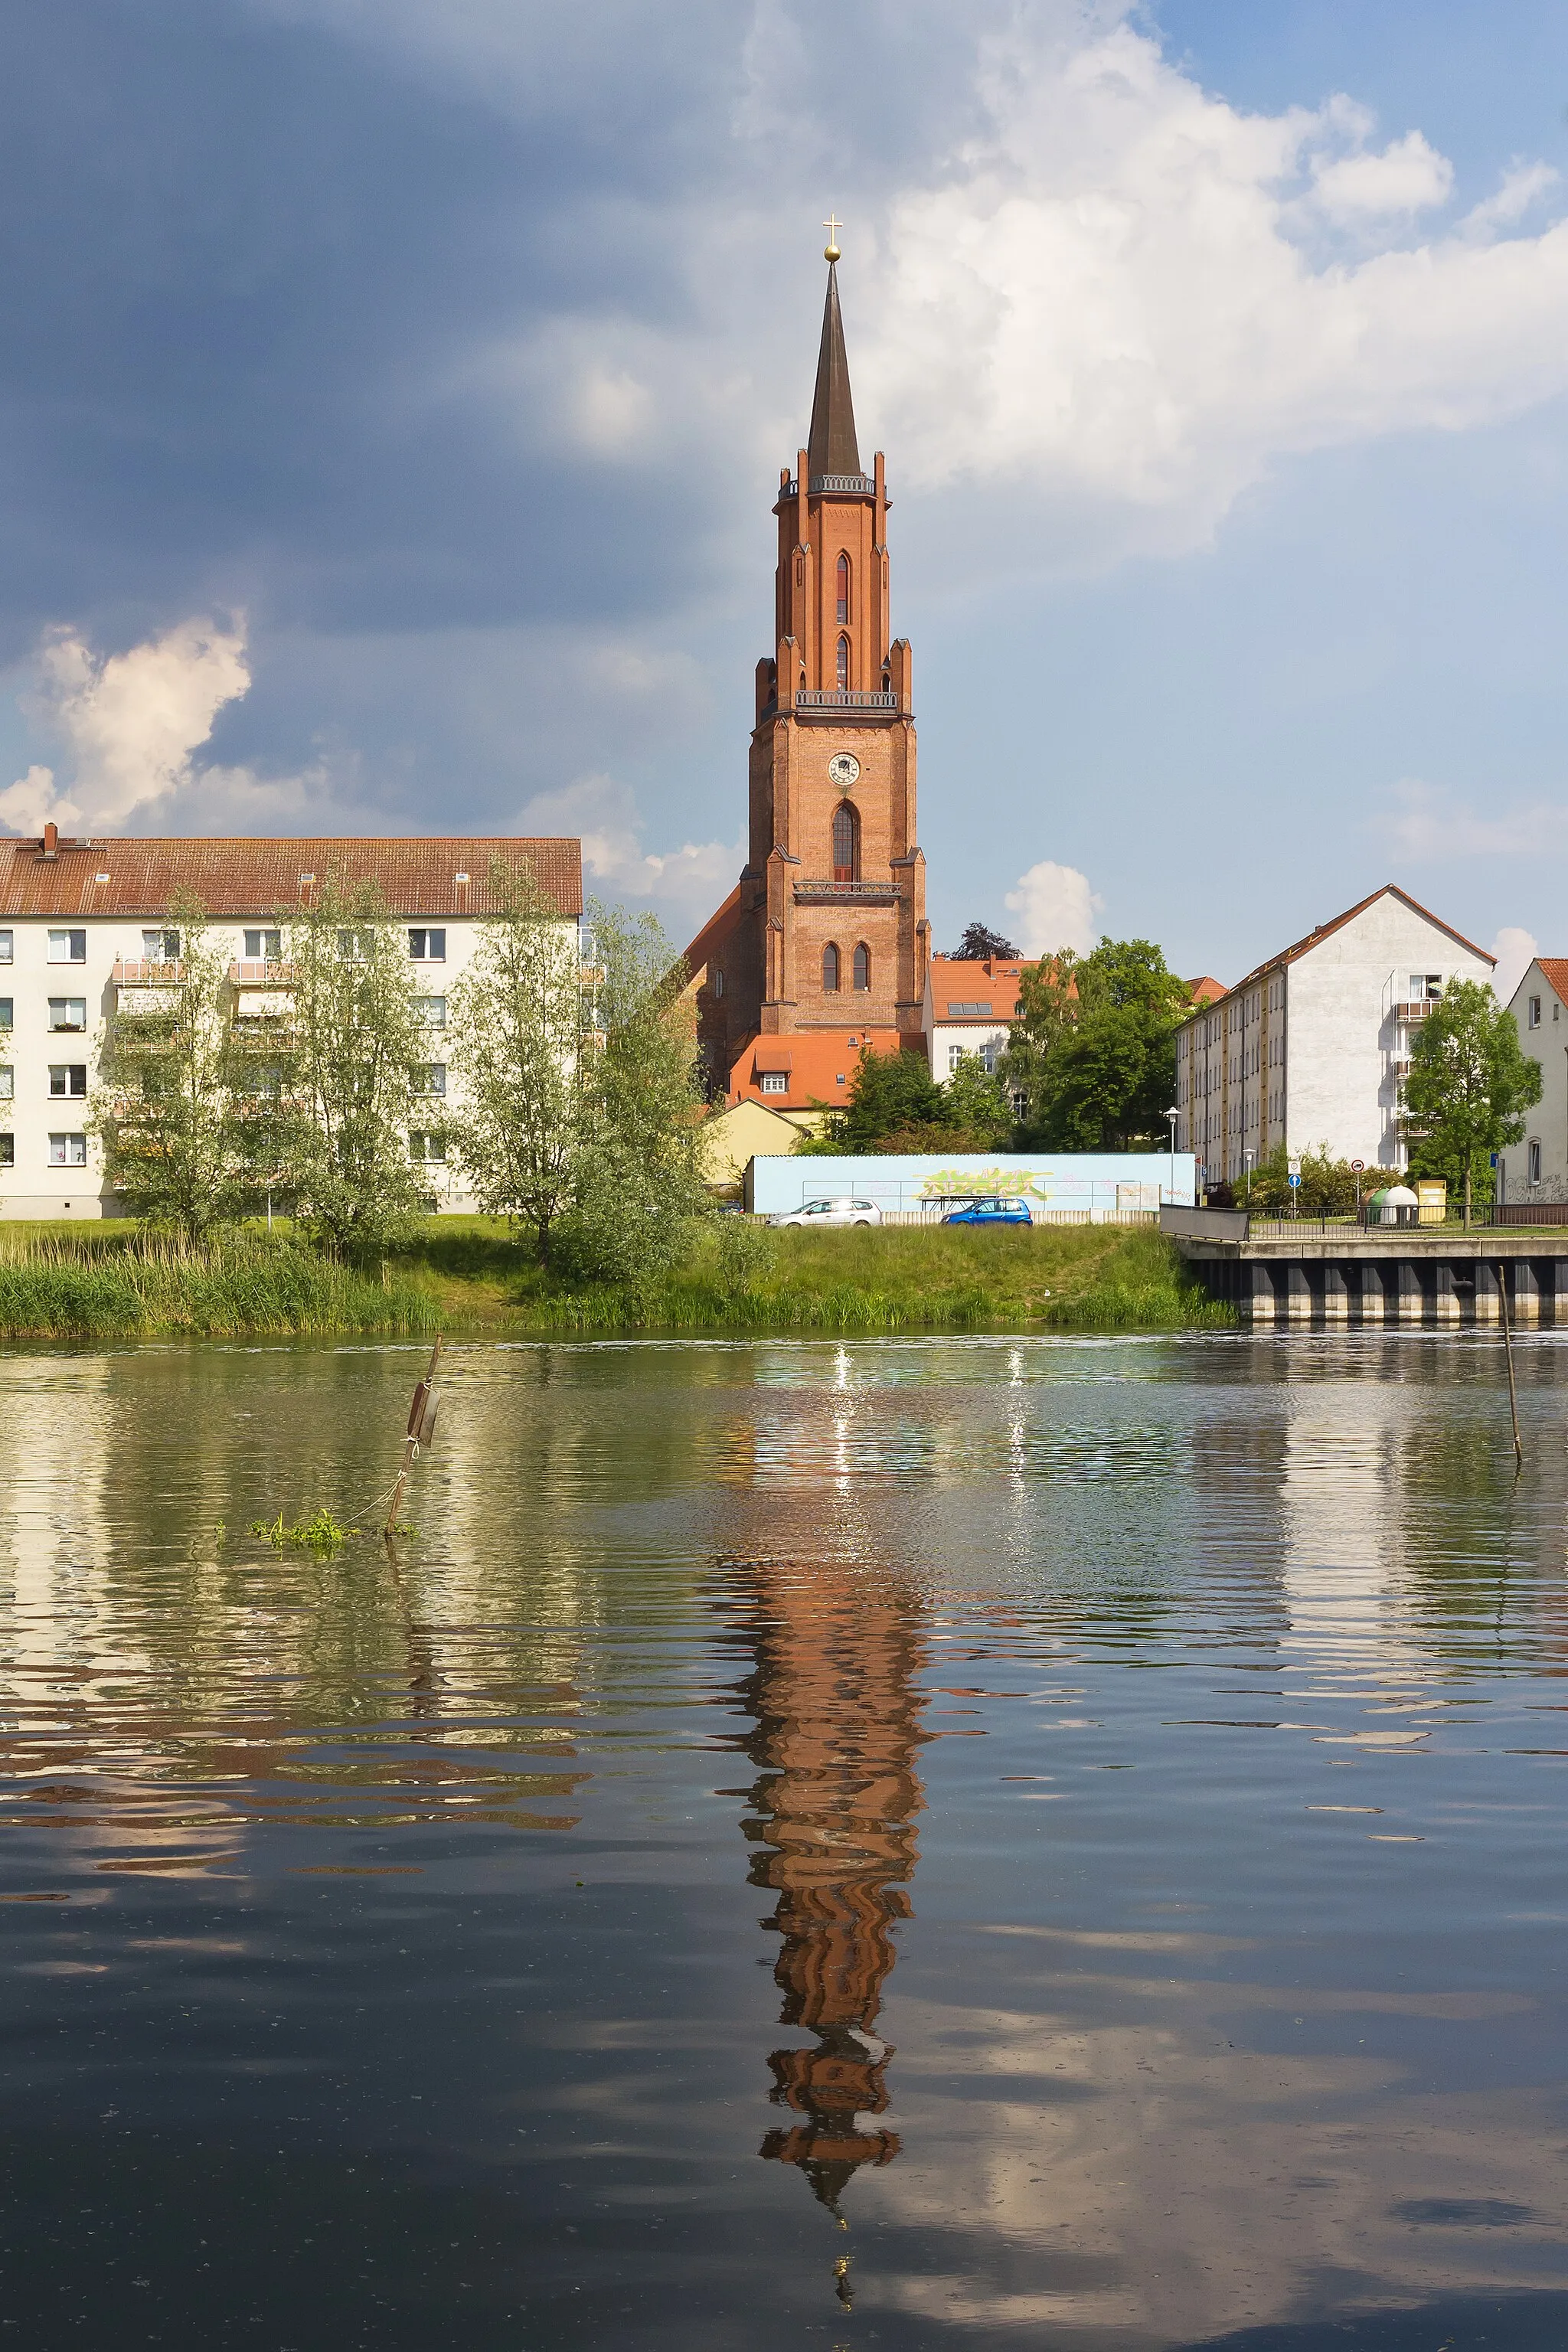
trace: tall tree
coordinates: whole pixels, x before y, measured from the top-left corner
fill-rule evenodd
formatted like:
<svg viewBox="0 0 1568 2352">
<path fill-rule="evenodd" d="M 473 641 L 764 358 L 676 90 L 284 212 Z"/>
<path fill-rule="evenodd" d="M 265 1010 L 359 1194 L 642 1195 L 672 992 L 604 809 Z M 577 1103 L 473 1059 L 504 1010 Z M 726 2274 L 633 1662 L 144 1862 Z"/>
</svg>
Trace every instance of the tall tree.
<svg viewBox="0 0 1568 2352">
<path fill-rule="evenodd" d="M 450 1129 L 451 1146 L 482 1209 L 529 1227 L 542 1262 L 549 1264 L 552 1229 L 575 1195 L 590 1118 L 580 1063 L 584 1002 L 577 936 L 564 933 L 560 913 L 530 870 L 496 860 L 491 868 L 490 891 L 496 909 L 451 1000 L 452 1059 L 460 1081 L 462 1106 Z"/>
<path fill-rule="evenodd" d="M 310 907 L 292 911 L 286 926 L 285 953 L 292 971 L 292 1175 L 300 1215 L 323 1243 L 351 1257 L 363 1257 L 403 1242 L 430 1202 L 409 1153 L 410 1079 L 444 1033 L 434 1015 L 445 1000 L 423 998 L 409 960 L 406 929 L 393 920 L 383 898 L 372 884 L 347 886 L 331 874 Z"/>
<path fill-rule="evenodd" d="M 704 1101 L 692 1011 L 680 998 L 688 972 L 656 920 L 594 904 L 591 910 L 602 977 L 598 996 L 601 1028 L 584 1054 L 582 1070 L 582 1138 L 570 1212 L 561 1220 L 561 1261 L 579 1277 L 641 1284 L 674 1262 L 690 1242 L 693 1220 L 711 1214 L 712 1203 L 700 1172 L 698 1142 Z"/>
<path fill-rule="evenodd" d="M 982 961 L 989 959 L 1014 960 L 1020 952 L 1005 936 L 978 921 L 972 921 L 965 929 L 955 951 L 957 960 Z"/>
<path fill-rule="evenodd" d="M 1022 975 L 1019 1010 L 998 1075 L 1007 1088 L 1026 1097 L 1023 1138 L 1029 1148 L 1083 1150 L 1124 1150 L 1138 1142 L 1159 1143 L 1165 1136 L 1164 1114 L 1174 1083 L 1174 1032 L 1190 1007 L 1184 982 L 1168 970 L 1161 949 L 1145 940 L 1105 940 L 1081 960 L 1065 949 Z"/>
<path fill-rule="evenodd" d="M 137 1213 L 199 1245 L 245 1213 L 251 1185 L 248 1131 L 237 1098 L 244 1074 L 232 1027 L 226 953 L 213 940 L 199 901 L 184 897 L 173 905 L 166 960 L 147 963 L 145 983 L 122 991 L 119 1006 L 108 1018 L 99 1061 L 105 1089 L 87 1125 L 101 1139 L 110 1182 Z"/>
<path fill-rule="evenodd" d="M 1465 1223 L 1470 1220 L 1477 1161 L 1489 1162 L 1490 1154 L 1520 1140 L 1524 1133 L 1523 1111 L 1540 1100 L 1542 1082 L 1540 1065 L 1522 1052 L 1515 1022 L 1487 983 L 1455 980 L 1427 1014 L 1412 1046 L 1410 1071 L 1405 1085 L 1405 1105 L 1411 1120 L 1422 1130 L 1418 1149 L 1412 1153 L 1412 1172 L 1441 1172 L 1462 1181 Z"/>
</svg>

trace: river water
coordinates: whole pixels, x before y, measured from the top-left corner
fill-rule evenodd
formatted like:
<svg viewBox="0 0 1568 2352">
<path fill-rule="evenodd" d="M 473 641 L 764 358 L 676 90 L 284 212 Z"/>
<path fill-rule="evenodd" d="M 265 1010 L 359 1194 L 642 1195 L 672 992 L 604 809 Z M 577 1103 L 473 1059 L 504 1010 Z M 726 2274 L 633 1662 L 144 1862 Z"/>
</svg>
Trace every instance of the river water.
<svg viewBox="0 0 1568 2352">
<path fill-rule="evenodd" d="M 1525 1467 L 1515 1475 L 1500 1349 L 1489 1333 L 458 1347 L 395 1558 L 364 1539 L 328 1559 L 270 1549 L 247 1525 L 324 1506 L 374 1526 L 423 1353 L 405 1348 L 243 1345 L 14 1353 L 0 1362 L 4 2070 L 1 2344 L 432 2352 L 1211 2346 L 1247 2352 L 1542 2352 L 1568 2338 L 1568 1927 L 1565 1334 L 1518 1343 Z"/>
</svg>

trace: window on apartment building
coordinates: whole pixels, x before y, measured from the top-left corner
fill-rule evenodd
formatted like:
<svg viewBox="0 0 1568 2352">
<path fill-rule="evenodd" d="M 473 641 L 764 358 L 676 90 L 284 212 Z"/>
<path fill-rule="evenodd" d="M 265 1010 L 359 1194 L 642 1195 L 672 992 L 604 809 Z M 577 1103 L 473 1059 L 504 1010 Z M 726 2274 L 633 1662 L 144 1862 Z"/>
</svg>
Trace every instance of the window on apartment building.
<svg viewBox="0 0 1568 2352">
<path fill-rule="evenodd" d="M 0 1100 L 10 1101 L 14 1097 L 14 1065 L 0 1065 Z"/>
<path fill-rule="evenodd" d="M 51 1033 L 83 1033 L 87 1025 L 85 999 L 51 996 L 48 1000 L 48 1028 Z"/>
<path fill-rule="evenodd" d="M 142 937 L 143 960 L 150 961 L 174 961 L 178 960 L 181 950 L 181 938 L 178 930 L 157 928 L 143 928 Z"/>
<path fill-rule="evenodd" d="M 444 1164 L 447 1157 L 445 1135 L 437 1130 L 412 1130 L 409 1136 L 410 1159 L 418 1162 Z"/>
<path fill-rule="evenodd" d="M 1410 973 L 1409 978 L 1409 997 L 1412 1002 L 1436 1001 L 1440 998 L 1442 988 L 1442 975 L 1438 973 Z"/>
<path fill-rule="evenodd" d="M 411 1091 L 421 1096 L 434 1097 L 444 1097 L 447 1091 L 447 1065 L 438 1062 L 417 1066 L 411 1073 Z"/>
<path fill-rule="evenodd" d="M 836 943 L 829 942 L 824 949 L 822 961 L 822 988 L 824 993 L 837 993 L 840 989 L 840 954 Z"/>
<path fill-rule="evenodd" d="M 49 1065 L 49 1095 L 54 1097 L 81 1097 L 87 1094 L 87 1066 L 81 1064 Z"/>
<path fill-rule="evenodd" d="M 337 936 L 339 956 L 343 961 L 357 961 L 367 960 L 373 937 L 357 929 L 345 928 L 339 929 Z"/>
<path fill-rule="evenodd" d="M 409 957 L 416 961 L 445 961 L 447 935 L 445 928 L 410 928 L 407 933 Z"/>
<path fill-rule="evenodd" d="M 447 1020 L 447 998 L 443 995 L 427 995 L 416 998 L 416 1011 L 417 1019 L 426 1026 L 445 1027 Z"/>
<path fill-rule="evenodd" d="M 78 1132 L 52 1132 L 49 1136 L 49 1164 L 53 1166 L 85 1166 L 87 1156 L 85 1133 Z"/>
<path fill-rule="evenodd" d="M 864 992 L 869 991 L 871 985 L 870 970 L 870 951 L 866 943 L 861 942 L 855 948 L 853 959 L 853 987 L 855 991 Z"/>
<path fill-rule="evenodd" d="M 847 553 L 840 552 L 837 566 L 837 603 L 836 620 L 839 625 L 847 625 L 851 619 L 850 605 L 850 563 Z"/>
<path fill-rule="evenodd" d="M 10 1032 L 14 1024 L 14 1000 L 8 997 L 0 998 L 0 1032 Z"/>
<path fill-rule="evenodd" d="M 9 1168 L 15 1166 L 15 1139 L 13 1133 L 8 1132 L 0 1132 L 0 1168 Z"/>
<path fill-rule="evenodd" d="M 1532 996 L 1528 999 L 1528 1026 L 1532 1029 L 1542 1026 L 1542 999 L 1538 996 Z"/>
<path fill-rule="evenodd" d="M 1527 1182 L 1532 1186 L 1539 1185 L 1542 1180 L 1542 1147 L 1539 1139 L 1531 1139 L 1528 1144 L 1528 1169 Z"/>
<path fill-rule="evenodd" d="M 245 960 L 279 961 L 281 957 L 281 934 L 279 929 L 247 928 L 243 932 Z"/>
<path fill-rule="evenodd" d="M 1010 1098 L 1016 1118 L 1022 1120 L 1027 1117 L 1029 1110 L 1029 1097 L 1026 1089 L 1019 1088 L 1012 1090 Z"/>
<path fill-rule="evenodd" d="M 962 1045 L 952 1044 L 948 1047 L 948 1064 L 950 1076 L 957 1071 L 965 1056 L 965 1049 Z"/>
<path fill-rule="evenodd" d="M 764 1095 L 782 1095 L 787 1093 L 789 1082 L 787 1073 L 773 1071 L 762 1073 L 760 1078 L 760 1091 Z"/>
<path fill-rule="evenodd" d="M 10 965 L 14 961 L 14 934 L 12 929 L 0 930 L 0 964 Z"/>
<path fill-rule="evenodd" d="M 47 961 L 51 963 L 86 962 L 86 929 L 49 929 L 47 936 Z"/>
</svg>

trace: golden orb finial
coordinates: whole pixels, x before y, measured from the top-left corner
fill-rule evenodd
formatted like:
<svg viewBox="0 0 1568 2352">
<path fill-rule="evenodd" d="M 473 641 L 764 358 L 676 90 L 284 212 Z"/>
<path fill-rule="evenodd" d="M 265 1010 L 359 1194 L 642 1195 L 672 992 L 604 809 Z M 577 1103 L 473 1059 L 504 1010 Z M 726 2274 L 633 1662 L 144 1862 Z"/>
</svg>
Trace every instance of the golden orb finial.
<svg viewBox="0 0 1568 2352">
<path fill-rule="evenodd" d="M 828 242 L 824 250 L 824 257 L 831 265 L 840 257 L 840 248 L 837 243 L 837 232 L 842 225 L 836 215 L 830 215 L 823 224 L 828 234 Z"/>
</svg>

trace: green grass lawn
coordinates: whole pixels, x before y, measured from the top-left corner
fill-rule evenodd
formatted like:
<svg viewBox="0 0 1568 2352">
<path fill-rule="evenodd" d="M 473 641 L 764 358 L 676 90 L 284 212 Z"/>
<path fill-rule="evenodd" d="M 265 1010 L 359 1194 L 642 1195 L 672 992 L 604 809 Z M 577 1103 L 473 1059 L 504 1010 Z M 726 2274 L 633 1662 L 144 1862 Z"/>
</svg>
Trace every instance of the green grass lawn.
<svg viewBox="0 0 1568 2352">
<path fill-rule="evenodd" d="M 672 1273 L 635 1295 L 617 1288 L 568 1289 L 554 1282 L 497 1222 L 451 1218 L 432 1226 L 416 1255 L 398 1261 L 398 1271 L 434 1286 L 444 1318 L 458 1326 L 590 1332 L 636 1328 L 682 1330 L 871 1330 L 912 1328 L 1172 1328 L 1228 1326 L 1235 1318 L 1191 1285 L 1175 1253 L 1156 1231 L 1110 1227 L 1005 1229 L 918 1227 L 813 1233 L 791 1228 L 773 1236 L 773 1263 L 746 1278 L 728 1277 L 711 1234 Z"/>
<path fill-rule="evenodd" d="M 674 1270 L 642 1286 L 570 1287 L 552 1276 L 499 1220 L 433 1219 L 415 1248 L 369 1270 L 335 1265 L 297 1244 L 286 1228 L 247 1234 L 203 1255 L 143 1239 L 130 1223 L 0 1226 L 0 1335 L 15 1339 L 261 1334 L 413 1336 L 435 1330 L 543 1334 L 644 1330 L 773 1332 L 954 1328 L 1166 1329 L 1226 1326 L 1235 1318 L 1192 1286 L 1170 1244 L 1149 1228 L 902 1228 L 819 1233 L 791 1230 L 760 1239 L 710 1227 Z"/>
</svg>

